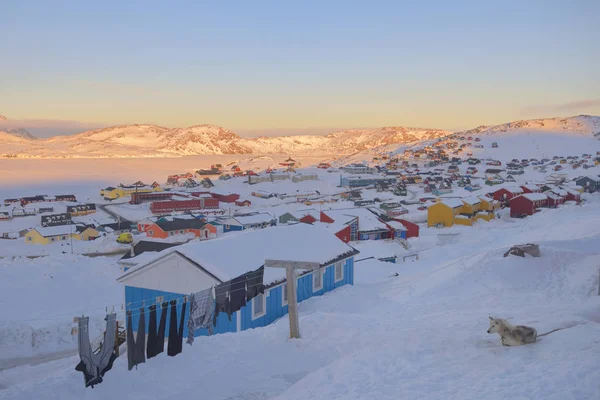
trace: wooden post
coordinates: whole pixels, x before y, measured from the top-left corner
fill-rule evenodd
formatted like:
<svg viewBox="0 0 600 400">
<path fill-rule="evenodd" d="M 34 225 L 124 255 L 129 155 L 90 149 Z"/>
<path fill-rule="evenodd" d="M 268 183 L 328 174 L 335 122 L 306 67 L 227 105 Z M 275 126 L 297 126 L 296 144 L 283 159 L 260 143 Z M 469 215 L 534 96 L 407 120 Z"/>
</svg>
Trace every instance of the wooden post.
<svg viewBox="0 0 600 400">
<path fill-rule="evenodd" d="M 322 266 L 317 262 L 310 262 L 266 259 L 264 265 L 265 267 L 280 268 L 286 268 L 287 291 L 288 299 L 288 310 L 290 325 L 290 338 L 300 338 L 299 323 L 297 305 L 297 283 L 295 271 L 296 269 L 317 270 Z"/>
<path fill-rule="evenodd" d="M 290 328 L 290 338 L 295 339 L 300 338 L 299 325 L 298 313 L 297 306 L 297 293 L 295 272 L 295 268 L 292 266 L 287 266 L 286 269 L 287 291 L 288 307 L 289 320 Z"/>
</svg>

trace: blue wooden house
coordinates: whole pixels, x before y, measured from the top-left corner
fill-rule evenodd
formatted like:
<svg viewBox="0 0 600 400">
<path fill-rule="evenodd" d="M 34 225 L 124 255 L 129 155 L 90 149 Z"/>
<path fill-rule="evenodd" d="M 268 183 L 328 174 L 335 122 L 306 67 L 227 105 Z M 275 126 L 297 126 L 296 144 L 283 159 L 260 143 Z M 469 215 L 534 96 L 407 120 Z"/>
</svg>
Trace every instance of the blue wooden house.
<svg viewBox="0 0 600 400">
<path fill-rule="evenodd" d="M 260 229 L 276 225 L 277 221 L 271 214 L 265 213 L 257 213 L 253 214 L 240 216 L 235 216 L 221 221 L 223 228 L 223 232 L 225 233 L 233 231 L 240 231 L 248 229 Z"/>
<path fill-rule="evenodd" d="M 321 263 L 321 269 L 313 271 L 298 271 L 297 282 L 297 297 L 299 302 L 354 282 L 354 256 L 359 252 L 340 240 L 330 232 L 321 227 L 304 224 L 242 232 L 207 241 L 195 242 L 164 250 L 145 262 L 126 271 L 118 280 L 124 285 L 126 309 L 133 311 L 133 330 L 138 330 L 140 309 L 168 301 L 177 300 L 178 318 L 180 315 L 184 297 L 190 294 L 228 281 L 262 266 L 265 259 L 273 259 L 316 262 Z M 285 268 L 265 268 L 264 277 L 265 292 L 252 299 L 229 319 L 228 315 L 220 312 L 214 333 L 236 332 L 268 325 L 287 313 L 287 301 Z M 206 330 L 200 329 L 193 334 L 199 336 L 208 334 Z M 186 320 L 189 315 L 189 307 L 186 307 Z M 187 336 L 187 326 L 185 326 L 184 336 Z M 146 315 L 146 325 L 150 321 Z M 162 314 L 158 311 L 157 319 Z"/>
</svg>

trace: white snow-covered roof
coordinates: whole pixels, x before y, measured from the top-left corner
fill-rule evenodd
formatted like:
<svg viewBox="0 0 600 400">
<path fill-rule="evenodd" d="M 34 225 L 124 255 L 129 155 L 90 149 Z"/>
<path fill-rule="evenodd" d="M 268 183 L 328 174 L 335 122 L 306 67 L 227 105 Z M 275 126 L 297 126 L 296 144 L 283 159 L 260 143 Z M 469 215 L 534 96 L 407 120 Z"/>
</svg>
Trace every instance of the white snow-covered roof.
<svg viewBox="0 0 600 400">
<path fill-rule="evenodd" d="M 390 226 L 395 230 L 407 230 L 407 229 L 401 222 L 393 220 L 391 220 L 386 222 L 386 224 Z"/>
<path fill-rule="evenodd" d="M 471 197 L 463 198 L 462 201 L 469 205 L 473 205 L 481 203 L 481 201 L 478 197 L 475 196 Z"/>
<path fill-rule="evenodd" d="M 257 230 L 230 233 L 220 238 L 197 242 L 193 242 L 180 246 L 164 250 L 145 262 L 127 271 L 120 279 L 127 275 L 140 270 L 168 254 L 178 252 L 199 265 L 224 282 L 256 269 L 264 264 L 265 259 L 284 260 L 310 262 L 317 262 L 324 265 L 338 258 L 356 253 L 353 248 L 340 240 L 331 233 L 319 227 L 308 224 L 294 224 L 296 225 L 274 227 Z M 265 268 L 264 277 L 264 283 L 268 284 L 284 280 L 286 272 L 284 268 Z"/>
<path fill-rule="evenodd" d="M 520 194 L 524 192 L 524 191 L 521 187 L 517 186 L 505 186 L 500 188 L 497 190 L 504 189 L 514 194 Z"/>
<path fill-rule="evenodd" d="M 521 196 L 527 198 L 528 200 L 535 201 L 547 200 L 548 197 L 545 194 L 541 193 L 526 193 L 521 195 Z"/>
<path fill-rule="evenodd" d="M 563 189 L 569 194 L 576 196 L 581 194 L 577 191 L 578 190 L 568 187 L 564 187 Z"/>
<path fill-rule="evenodd" d="M 560 200 L 561 198 L 560 196 L 555 194 L 551 192 L 546 192 L 545 195 L 550 199 L 556 200 Z"/>
<path fill-rule="evenodd" d="M 441 203 L 444 204 L 449 207 L 454 209 L 455 208 L 461 207 L 464 205 L 461 199 L 455 198 L 442 198 Z"/>
<path fill-rule="evenodd" d="M 355 208 L 354 209 L 342 210 L 332 210 L 324 211 L 325 214 L 336 221 L 341 218 L 347 223 L 355 217 L 359 217 L 359 231 L 366 231 L 387 230 L 386 225 L 378 219 L 378 217 L 365 208 Z"/>
<path fill-rule="evenodd" d="M 552 189 L 551 191 L 556 194 L 560 196 L 567 196 L 568 194 L 569 193 L 565 190 L 560 188 L 555 188 L 557 189 Z"/>
<path fill-rule="evenodd" d="M 398 254 L 407 253 L 402 246 L 396 242 L 379 240 L 366 240 L 357 242 L 352 245 L 356 250 L 360 251 L 360 255 L 355 258 L 362 259 L 371 257 L 382 258 L 394 257 Z"/>
<path fill-rule="evenodd" d="M 272 215 L 264 213 L 260 213 L 258 214 L 251 215 L 245 216 L 238 216 L 232 217 L 236 220 L 243 225 L 262 223 L 267 223 L 271 221 L 274 217 Z"/>
<path fill-rule="evenodd" d="M 537 185 L 533 184 L 526 184 L 521 186 L 523 188 L 533 191 L 539 190 L 541 188 Z"/>
<path fill-rule="evenodd" d="M 38 227 L 33 229 L 45 237 L 68 235 L 77 231 L 74 225 L 61 225 L 63 226 L 45 227 Z"/>
</svg>

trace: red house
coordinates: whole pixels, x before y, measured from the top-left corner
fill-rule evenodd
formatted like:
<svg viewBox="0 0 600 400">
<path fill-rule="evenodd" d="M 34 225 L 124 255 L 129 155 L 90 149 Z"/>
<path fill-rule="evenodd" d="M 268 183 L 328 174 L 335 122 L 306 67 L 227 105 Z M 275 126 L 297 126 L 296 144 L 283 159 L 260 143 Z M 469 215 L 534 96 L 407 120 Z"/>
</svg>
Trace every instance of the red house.
<svg viewBox="0 0 600 400">
<path fill-rule="evenodd" d="M 545 194 L 548 198 L 548 207 L 555 208 L 560 205 L 564 203 L 566 199 L 559 195 L 553 192 L 546 192 Z"/>
<path fill-rule="evenodd" d="M 527 193 L 515 197 L 510 200 L 510 213 L 511 217 L 516 218 L 522 217 L 528 215 L 533 215 L 539 207 L 548 207 L 548 198 L 545 194 L 539 193 Z"/>
<path fill-rule="evenodd" d="M 228 194 L 210 193 L 213 198 L 217 199 L 221 202 L 229 203 L 233 203 L 238 200 L 239 200 L 240 196 L 239 194 L 235 194 L 235 193 Z"/>
<path fill-rule="evenodd" d="M 499 201 L 509 201 L 513 198 L 523 193 L 524 191 L 522 188 L 518 187 L 508 187 L 504 188 L 501 188 L 497 190 L 493 193 L 493 199 Z"/>
<path fill-rule="evenodd" d="M 403 224 L 406 229 L 407 227 L 407 233 L 406 238 L 419 237 L 419 225 L 416 224 L 411 222 L 404 219 L 397 218 L 393 218 L 392 220 L 397 221 Z"/>
<path fill-rule="evenodd" d="M 251 201 L 247 200 L 242 200 L 244 201 L 235 201 L 235 205 L 238 206 L 243 207 L 247 207 L 251 206 Z"/>
<path fill-rule="evenodd" d="M 566 197 L 566 201 L 574 201 L 578 203 L 581 201 L 580 193 L 574 189 L 566 188 L 567 195 Z"/>
<path fill-rule="evenodd" d="M 538 185 L 532 184 L 526 184 L 519 187 L 523 190 L 523 193 L 540 193 L 542 192 L 540 187 Z"/>
</svg>

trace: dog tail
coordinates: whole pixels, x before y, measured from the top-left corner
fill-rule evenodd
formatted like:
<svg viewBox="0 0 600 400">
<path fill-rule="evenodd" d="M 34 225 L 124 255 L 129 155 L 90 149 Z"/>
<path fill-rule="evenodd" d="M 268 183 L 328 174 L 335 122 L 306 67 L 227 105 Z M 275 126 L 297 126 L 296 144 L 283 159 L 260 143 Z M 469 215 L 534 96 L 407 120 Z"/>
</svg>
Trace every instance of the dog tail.
<svg viewBox="0 0 600 400">
<path fill-rule="evenodd" d="M 560 330 L 567 329 L 566 327 L 562 328 L 558 328 L 550 331 L 543 334 L 538 334 L 537 336 L 538 338 L 541 337 L 545 336 Z"/>
</svg>

